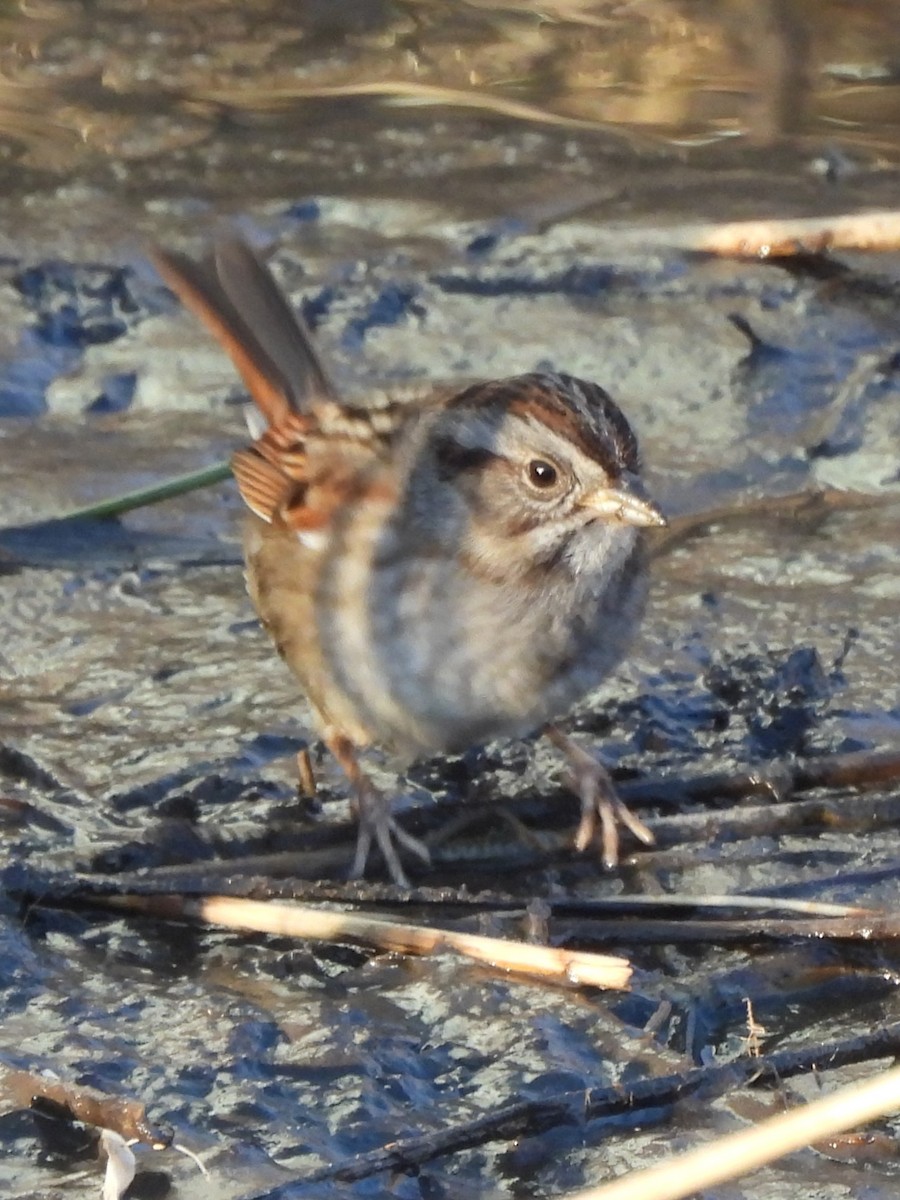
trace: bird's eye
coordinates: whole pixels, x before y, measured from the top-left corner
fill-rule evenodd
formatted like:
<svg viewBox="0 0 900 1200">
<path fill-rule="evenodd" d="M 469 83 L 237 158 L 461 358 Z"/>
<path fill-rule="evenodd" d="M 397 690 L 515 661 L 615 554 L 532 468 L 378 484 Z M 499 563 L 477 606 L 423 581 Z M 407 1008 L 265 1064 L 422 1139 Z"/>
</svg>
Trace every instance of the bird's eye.
<svg viewBox="0 0 900 1200">
<path fill-rule="evenodd" d="M 554 487 L 559 479 L 559 471 L 555 464 L 545 459 L 532 459 L 527 466 L 527 476 L 530 483 L 536 488 L 544 491 Z"/>
</svg>

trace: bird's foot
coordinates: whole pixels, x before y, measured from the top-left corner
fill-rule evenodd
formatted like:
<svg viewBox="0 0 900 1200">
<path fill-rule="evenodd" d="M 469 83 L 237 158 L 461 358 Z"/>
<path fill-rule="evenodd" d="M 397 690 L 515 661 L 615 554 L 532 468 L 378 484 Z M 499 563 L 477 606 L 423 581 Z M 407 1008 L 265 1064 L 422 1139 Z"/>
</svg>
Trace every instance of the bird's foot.
<svg viewBox="0 0 900 1200">
<path fill-rule="evenodd" d="M 613 780 L 605 767 L 565 734 L 551 725 L 546 731 L 549 738 L 564 754 L 569 770 L 566 784 L 578 795 L 581 805 L 581 817 L 575 837 L 576 848 L 582 852 L 598 835 L 597 825 L 599 820 L 599 839 L 603 865 L 608 868 L 616 867 L 619 859 L 619 829 L 621 825 L 630 830 L 644 845 L 653 845 L 655 841 L 653 833 L 643 821 L 628 809 L 618 796 Z"/>
<path fill-rule="evenodd" d="M 409 881 L 403 869 L 398 852 L 398 847 L 403 847 L 427 864 L 431 861 L 428 849 L 420 840 L 406 832 L 391 813 L 391 799 L 373 784 L 366 776 L 361 774 L 355 785 L 356 806 L 359 825 L 356 850 L 350 873 L 350 878 L 359 878 L 363 876 L 369 853 L 374 842 L 380 849 L 392 881 L 400 887 L 409 888 Z"/>
<path fill-rule="evenodd" d="M 409 888 L 410 884 L 400 862 L 398 846 L 406 849 L 430 865 L 431 858 L 427 847 L 418 839 L 404 831 L 392 814 L 391 799 L 374 785 L 359 765 L 356 747 L 349 737 L 333 727 L 327 727 L 324 732 L 324 740 L 346 775 L 352 787 L 358 825 L 357 845 L 349 876 L 355 879 L 363 876 L 370 851 L 374 842 L 381 851 L 391 878 L 400 887 Z"/>
</svg>

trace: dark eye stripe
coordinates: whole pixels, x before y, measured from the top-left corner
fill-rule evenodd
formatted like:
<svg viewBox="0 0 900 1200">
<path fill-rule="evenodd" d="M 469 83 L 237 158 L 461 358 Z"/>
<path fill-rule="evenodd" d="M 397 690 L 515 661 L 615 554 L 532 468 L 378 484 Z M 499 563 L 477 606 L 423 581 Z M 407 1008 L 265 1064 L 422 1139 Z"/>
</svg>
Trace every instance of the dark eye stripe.
<svg viewBox="0 0 900 1200">
<path fill-rule="evenodd" d="M 464 446 L 452 438 L 441 438 L 435 442 L 434 453 L 438 469 L 445 477 L 480 469 L 500 457 L 487 448 Z"/>
</svg>

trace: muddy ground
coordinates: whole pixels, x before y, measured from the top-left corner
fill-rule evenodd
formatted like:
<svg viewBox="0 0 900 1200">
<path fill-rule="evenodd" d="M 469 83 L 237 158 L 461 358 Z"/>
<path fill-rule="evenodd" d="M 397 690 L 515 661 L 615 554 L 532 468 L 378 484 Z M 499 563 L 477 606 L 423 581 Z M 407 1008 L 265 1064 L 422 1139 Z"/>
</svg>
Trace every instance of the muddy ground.
<svg viewBox="0 0 900 1200">
<path fill-rule="evenodd" d="M 196 250 L 225 222 L 267 250 L 349 395 L 367 402 L 549 365 L 598 380 L 616 396 L 638 430 L 653 491 L 672 515 L 834 486 L 880 498 L 878 505 L 810 517 L 792 510 L 719 525 L 656 559 L 651 607 L 629 658 L 568 723 L 625 780 L 676 780 L 900 746 L 897 627 L 900 586 L 900 501 L 900 257 L 851 255 L 835 266 L 724 262 L 671 251 L 670 231 L 697 219 L 840 212 L 894 204 L 900 179 L 889 154 L 861 139 L 851 152 L 810 124 L 767 143 L 696 145 L 460 108 L 390 108 L 356 97 L 272 112 L 275 68 L 287 70 L 290 22 L 275 4 L 256 25 L 211 5 L 271 85 L 266 100 L 211 98 L 216 70 L 196 81 L 198 26 L 159 23 L 157 40 L 126 37 L 123 6 L 107 6 L 92 27 L 50 28 L 31 65 L 31 86 L 89 79 L 98 46 L 119 48 L 103 79 L 105 107 L 86 84 L 70 93 L 118 132 L 108 148 L 68 142 L 66 171 L 10 151 L 0 217 L 0 524 L 15 527 L 224 458 L 244 437 L 240 387 L 229 364 L 159 283 L 145 257 L 149 240 Z M 770 1090 L 701 1095 L 633 1117 L 587 1118 L 578 1098 L 594 1090 L 745 1055 L 749 999 L 766 1051 L 854 1037 L 900 1019 L 892 943 L 754 939 L 728 945 L 610 936 L 639 969 L 628 995 L 535 985 L 441 956 L 422 960 L 192 927 L 40 902 L 54 881 L 186 864 L 185 891 L 211 862 L 349 838 L 346 787 L 324 757 L 318 805 L 297 797 L 295 751 L 315 743 L 303 699 L 255 621 L 241 581 L 236 489 L 226 484 L 109 522 L 0 533 L 0 785 L 4 883 L 0 923 L 0 1064 L 140 1099 L 151 1118 L 205 1160 L 210 1184 L 187 1157 L 141 1149 L 137 1195 L 250 1197 L 346 1194 L 355 1157 L 397 1141 L 443 1131 L 521 1100 L 570 1099 L 571 1118 L 424 1157 L 416 1169 L 356 1173 L 359 1195 L 549 1195 L 597 1182 L 778 1108 Z M 791 793 L 641 802 L 661 844 L 607 873 L 566 846 L 576 815 L 551 750 L 529 741 L 417 766 L 406 781 L 374 756 L 378 777 L 397 790 L 410 827 L 428 833 L 466 804 L 482 813 L 505 805 L 557 838 L 537 848 L 488 820 L 450 840 L 416 885 L 501 893 L 525 909 L 537 899 L 752 893 L 896 908 L 896 784 L 858 793 L 826 788 L 818 814 L 740 825 L 742 809 L 790 804 Z M 91 1132 L 26 1112 L 8 1092 L 0 1108 L 0 1187 L 7 1196 L 98 1196 L 101 1176 Z M 895 1125 L 873 1154 L 804 1150 L 729 1195 L 893 1195 Z M 417 7 L 351 6 L 347 32 L 324 25 L 297 60 L 339 69 Z M 419 919 L 524 936 L 526 917 L 436 907 L 429 890 L 412 906 Z M 169 63 L 152 117 L 141 120 L 138 62 Z M 813 1097 L 820 1084 L 811 1076 L 789 1084 L 791 1095 Z M 575 120 L 573 91 L 545 109 Z"/>
</svg>

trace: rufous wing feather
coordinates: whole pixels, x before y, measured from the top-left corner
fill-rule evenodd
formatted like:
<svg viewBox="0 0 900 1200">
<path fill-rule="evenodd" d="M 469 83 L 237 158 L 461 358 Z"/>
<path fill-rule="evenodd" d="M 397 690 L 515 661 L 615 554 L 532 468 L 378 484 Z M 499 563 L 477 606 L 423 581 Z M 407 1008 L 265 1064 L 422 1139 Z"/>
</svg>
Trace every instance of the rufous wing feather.
<svg viewBox="0 0 900 1200">
<path fill-rule="evenodd" d="M 291 493 L 296 487 L 275 464 L 262 457 L 255 449 L 248 448 L 236 451 L 232 457 L 231 466 L 242 498 L 250 510 L 263 520 L 270 524 L 280 516 Z"/>
<path fill-rule="evenodd" d="M 342 483 L 328 475 L 312 485 L 307 475 L 307 439 L 316 437 L 325 412 L 331 420 L 339 409 L 337 395 L 315 352 L 308 330 L 286 301 L 264 263 L 241 240 L 228 239 L 217 242 L 211 262 L 202 264 L 176 253 L 156 249 L 153 257 L 160 274 L 187 307 L 205 324 L 231 356 L 265 421 L 252 446 L 235 452 L 231 464 L 244 502 L 261 519 L 300 531 L 320 529 L 343 499 Z"/>
</svg>

